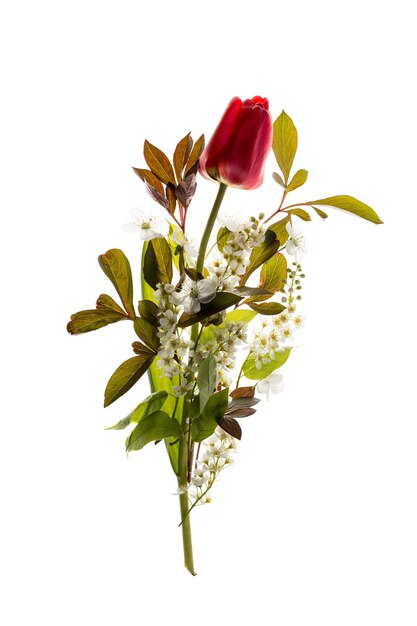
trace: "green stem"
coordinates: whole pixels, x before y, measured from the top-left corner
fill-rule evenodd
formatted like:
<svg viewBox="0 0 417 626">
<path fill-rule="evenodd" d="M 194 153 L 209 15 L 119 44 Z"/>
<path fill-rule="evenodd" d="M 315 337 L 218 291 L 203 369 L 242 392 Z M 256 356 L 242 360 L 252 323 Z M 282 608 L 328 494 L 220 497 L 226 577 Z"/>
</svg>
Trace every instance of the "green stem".
<svg viewBox="0 0 417 626">
<path fill-rule="evenodd" d="M 186 436 L 186 432 L 190 427 L 188 420 L 190 414 L 191 392 L 189 392 L 184 402 L 182 420 L 181 424 L 182 426 L 183 435 L 179 443 L 179 461 L 178 484 L 180 489 L 185 490 L 185 493 L 181 493 L 179 497 L 180 503 L 181 521 L 184 555 L 184 563 L 186 568 L 195 576 L 193 559 L 193 555 L 188 495 L 188 475 L 190 455 L 190 447 L 192 443 Z M 211 233 L 215 223 L 220 206 L 228 185 L 221 183 L 201 240 L 197 261 L 196 268 L 197 272 L 202 272 L 204 265 L 204 261 L 207 248 Z M 199 333 L 198 323 L 192 326 L 191 331 L 191 339 L 196 347 Z"/>
</svg>

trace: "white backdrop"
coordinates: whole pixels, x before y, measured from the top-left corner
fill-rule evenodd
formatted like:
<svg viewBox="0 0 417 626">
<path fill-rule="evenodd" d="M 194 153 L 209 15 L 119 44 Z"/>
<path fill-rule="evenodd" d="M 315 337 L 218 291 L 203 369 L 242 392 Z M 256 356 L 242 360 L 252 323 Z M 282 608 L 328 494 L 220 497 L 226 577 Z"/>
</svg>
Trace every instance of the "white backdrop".
<svg viewBox="0 0 417 626">
<path fill-rule="evenodd" d="M 2 373 L 1 468 L 1 621 L 7 626 L 162 624 L 250 622 L 287 626 L 416 625 L 417 615 L 415 597 L 417 556 L 415 362 L 415 185 L 416 101 L 413 91 L 415 46 L 411 2 L 258 2 L 40 2 L 5 3 L 0 16 L 1 86 L 1 137 Z M 348 193 L 372 205 L 386 224 L 378 227 L 333 210 L 324 224 L 318 218 L 305 226 L 309 242 L 303 305 L 308 322 L 284 370 L 286 387 L 279 400 L 246 420 L 236 464 L 214 488 L 214 503 L 196 511 L 193 520 L 197 577 L 193 578 L 183 569 L 175 483 L 162 447 L 150 446 L 126 459 L 123 433 L 102 430 L 127 413 L 147 392 L 145 381 L 105 411 L 101 399 L 108 378 L 118 364 L 130 356 L 131 329 L 121 324 L 81 337 L 71 337 L 64 331 L 70 313 L 93 306 L 98 294 L 110 288 L 95 259 L 110 247 L 122 247 L 139 274 L 139 241 L 121 230 L 132 206 L 151 204 L 130 165 L 143 166 L 142 145 L 145 137 L 171 154 L 177 140 L 189 132 L 210 135 L 231 96 L 267 95 L 274 118 L 284 107 L 299 129 L 299 149 L 295 165 L 310 170 L 310 181 L 293 196 L 298 200 Z M 248 210 L 270 210 L 279 200 L 270 160 L 264 187 L 254 192 L 227 191 L 225 205 Z M 195 229 L 206 217 L 216 186 L 201 179 L 189 224 Z"/>
</svg>

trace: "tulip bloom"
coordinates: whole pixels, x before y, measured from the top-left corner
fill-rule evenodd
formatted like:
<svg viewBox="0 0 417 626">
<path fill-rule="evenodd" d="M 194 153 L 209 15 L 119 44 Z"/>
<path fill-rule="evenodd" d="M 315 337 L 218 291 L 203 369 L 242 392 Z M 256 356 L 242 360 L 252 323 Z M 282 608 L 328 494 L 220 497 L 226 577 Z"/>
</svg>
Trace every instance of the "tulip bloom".
<svg viewBox="0 0 417 626">
<path fill-rule="evenodd" d="M 245 189 L 254 189 L 260 186 L 263 180 L 265 161 L 271 147 L 273 130 L 268 100 L 259 96 L 242 101 L 238 96 L 231 100 L 224 114 L 211 139 L 200 157 L 199 170 L 204 177 L 214 179 L 228 185 Z"/>
</svg>

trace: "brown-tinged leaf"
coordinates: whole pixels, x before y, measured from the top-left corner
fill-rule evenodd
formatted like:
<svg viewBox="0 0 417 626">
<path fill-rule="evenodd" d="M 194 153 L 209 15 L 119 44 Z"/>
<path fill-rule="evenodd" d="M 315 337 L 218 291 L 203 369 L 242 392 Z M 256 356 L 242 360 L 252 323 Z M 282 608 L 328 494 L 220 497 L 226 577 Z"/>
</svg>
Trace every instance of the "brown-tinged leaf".
<svg viewBox="0 0 417 626">
<path fill-rule="evenodd" d="M 172 254 L 168 242 L 163 238 L 159 237 L 151 240 L 148 242 L 144 258 L 144 264 L 143 271 L 146 282 L 155 290 L 158 283 L 171 283 L 173 275 L 172 262 Z"/>
<path fill-rule="evenodd" d="M 188 133 L 177 145 L 174 152 L 173 159 L 174 168 L 178 184 L 182 179 L 182 172 L 184 168 L 191 151 L 193 143 L 191 136 L 191 133 Z"/>
<path fill-rule="evenodd" d="M 280 241 L 277 239 L 274 240 L 276 241 L 266 240 L 260 245 L 254 248 L 251 253 L 248 266 L 247 266 L 245 274 L 243 274 L 240 280 L 240 286 L 244 286 L 247 280 L 252 273 L 276 253 L 280 245 Z"/>
<path fill-rule="evenodd" d="M 154 200 L 160 205 L 167 210 L 169 210 L 169 199 L 162 194 L 156 189 L 152 186 L 147 183 L 145 183 L 145 187 L 147 192 L 150 196 Z M 167 186 L 167 190 L 168 192 L 168 188 Z"/>
<path fill-rule="evenodd" d="M 112 298 L 106 294 L 100 294 L 96 302 L 96 309 L 114 311 L 126 317 L 126 314 L 122 308 L 115 302 L 113 298 Z"/>
<path fill-rule="evenodd" d="M 287 224 L 290 220 L 290 218 L 287 214 L 284 218 L 275 223 L 268 226 L 268 231 L 273 231 L 276 237 L 279 241 L 281 247 L 285 244 L 288 239 L 288 233 L 286 229 Z"/>
<path fill-rule="evenodd" d="M 132 347 L 135 354 L 148 356 L 150 357 L 155 356 L 155 351 L 149 348 L 145 345 L 140 342 L 136 341 L 132 343 Z"/>
<path fill-rule="evenodd" d="M 146 320 L 155 326 L 159 325 L 158 324 L 158 319 L 157 315 L 159 310 L 156 304 L 150 300 L 143 300 L 139 301 L 138 305 L 139 315 Z"/>
<path fill-rule="evenodd" d="M 253 386 L 244 386 L 246 387 L 241 387 L 237 388 L 234 390 L 229 394 L 233 399 L 238 398 L 253 398 L 254 396 L 255 391 L 255 387 Z"/>
<path fill-rule="evenodd" d="M 134 321 L 134 329 L 139 338 L 152 350 L 156 353 L 158 349 L 159 345 L 159 339 L 157 335 L 157 328 L 145 319 L 141 317 L 136 317 Z"/>
<path fill-rule="evenodd" d="M 204 149 L 205 143 L 204 133 L 197 140 L 194 145 L 192 149 L 185 168 L 185 176 L 187 176 L 195 165 L 197 164 L 200 157 Z"/>
<path fill-rule="evenodd" d="M 294 175 L 290 183 L 288 184 L 287 189 L 288 192 L 292 191 L 302 186 L 306 181 L 308 177 L 308 171 L 304 169 L 299 169 Z"/>
<path fill-rule="evenodd" d="M 251 302 L 247 302 L 248 306 L 258 313 L 262 315 L 277 315 L 283 311 L 286 307 L 279 303 L 275 302 L 257 303 Z"/>
<path fill-rule="evenodd" d="M 198 313 L 190 315 L 183 313 L 178 322 L 178 327 L 184 328 L 193 325 L 193 324 L 222 311 L 238 303 L 242 300 L 242 297 L 232 293 L 226 292 L 219 292 L 211 302 L 201 305 L 201 311 Z"/>
<path fill-rule="evenodd" d="M 295 208 L 287 211 L 288 214 L 297 216 L 298 217 L 304 221 L 311 221 L 311 218 L 308 212 L 303 209 L 299 208 Z"/>
<path fill-rule="evenodd" d="M 241 427 L 237 421 L 234 417 L 224 416 L 219 422 L 219 426 L 226 432 L 233 437 L 239 440 L 241 440 L 242 435 L 242 431 Z"/>
<path fill-rule="evenodd" d="M 187 276 L 192 280 L 195 282 L 204 279 L 204 275 L 196 270 L 197 269 L 193 268 L 184 267 L 184 271 Z"/>
<path fill-rule="evenodd" d="M 281 114 L 276 120 L 273 125 L 273 137 L 272 148 L 278 164 L 284 176 L 284 182 L 287 184 L 294 158 L 297 150 L 298 140 L 298 134 L 295 126 L 291 118 L 283 110 Z"/>
<path fill-rule="evenodd" d="M 129 261 L 122 251 L 118 249 L 111 249 L 98 257 L 98 261 L 101 268 L 108 278 L 110 279 L 116 290 L 128 315 L 133 318 L 135 317 L 135 312 L 133 304 L 133 287 L 131 270 Z"/>
<path fill-rule="evenodd" d="M 377 214 L 371 207 L 351 196 L 347 195 L 340 195 L 318 200 L 308 202 L 305 204 L 314 205 L 321 205 L 334 207 L 354 214 L 357 216 L 377 224 L 382 224 L 382 222 Z"/>
<path fill-rule="evenodd" d="M 147 183 L 162 195 L 164 195 L 164 189 L 163 185 L 157 176 L 150 171 L 150 170 L 132 167 L 134 171 L 142 181 Z"/>
<path fill-rule="evenodd" d="M 144 157 L 147 164 L 151 171 L 158 177 L 160 181 L 166 184 L 170 182 L 174 185 L 176 185 L 176 181 L 173 168 L 167 156 L 158 148 L 146 140 L 145 139 L 144 148 Z"/>
<path fill-rule="evenodd" d="M 104 406 L 107 407 L 125 393 L 137 382 L 150 366 L 155 356 L 143 353 L 124 361 L 116 370 L 110 378 L 107 384 L 105 391 Z"/>
<path fill-rule="evenodd" d="M 81 334 L 95 330 L 124 319 L 124 320 L 129 319 L 124 312 L 122 314 L 115 311 L 104 309 L 94 309 L 90 310 L 84 310 L 71 315 L 71 320 L 67 325 L 67 331 L 71 334 Z"/>
<path fill-rule="evenodd" d="M 235 408 L 230 408 L 230 410 L 228 409 L 225 416 L 227 417 L 236 418 L 242 418 L 250 416 L 256 413 L 256 409 L 249 407 L 233 407 Z"/>
<path fill-rule="evenodd" d="M 241 408 L 247 408 L 252 407 L 259 403 L 260 399 L 250 396 L 252 397 L 241 397 L 233 398 L 229 404 L 227 409 L 226 414 L 230 414 L 230 412 L 236 409 Z"/>
<path fill-rule="evenodd" d="M 168 203 L 168 204 L 167 208 L 171 216 L 175 213 L 176 205 L 176 201 L 175 188 L 170 182 L 166 187 L 166 195 Z"/>
<path fill-rule="evenodd" d="M 195 174 L 189 174 L 184 179 L 175 189 L 175 194 L 177 199 L 183 206 L 186 210 L 188 208 L 195 193 L 197 185 L 196 178 Z"/>
</svg>

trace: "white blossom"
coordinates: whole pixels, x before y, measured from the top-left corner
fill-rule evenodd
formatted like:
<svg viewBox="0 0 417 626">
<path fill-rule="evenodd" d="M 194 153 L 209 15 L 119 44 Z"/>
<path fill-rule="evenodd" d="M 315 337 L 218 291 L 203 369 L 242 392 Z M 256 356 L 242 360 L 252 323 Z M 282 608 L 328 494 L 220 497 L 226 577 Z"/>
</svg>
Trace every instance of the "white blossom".
<svg viewBox="0 0 417 626">
<path fill-rule="evenodd" d="M 140 238 L 143 240 L 150 240 L 156 238 L 162 238 L 167 236 L 169 231 L 169 224 L 165 219 L 148 209 L 141 209 L 136 207 L 131 210 L 131 221 L 123 226 L 124 231 L 130 233 L 139 233 Z"/>
<path fill-rule="evenodd" d="M 201 304 L 205 304 L 211 301 L 216 296 L 217 282 L 212 278 L 206 278 L 196 281 L 194 281 L 187 277 L 182 285 L 181 292 L 177 295 L 182 301 L 182 303 L 186 314 L 198 313 L 201 309 Z"/>
<path fill-rule="evenodd" d="M 294 256 L 296 261 L 300 262 L 307 251 L 307 247 L 303 232 L 301 228 L 294 229 L 290 223 L 287 223 L 286 228 L 289 235 L 289 238 L 286 245 L 286 249 L 289 255 Z"/>
<path fill-rule="evenodd" d="M 176 243 L 181 247 L 182 247 L 186 254 L 189 262 L 193 262 L 197 257 L 197 252 L 196 245 L 193 239 L 184 233 L 183 230 L 175 226 L 174 227 L 171 236 L 172 240 Z"/>
<path fill-rule="evenodd" d="M 283 376 L 278 373 L 273 373 L 264 379 L 259 381 L 257 385 L 257 391 L 260 393 L 265 393 L 268 401 L 271 401 L 274 395 L 281 393 L 283 388 Z"/>
</svg>

